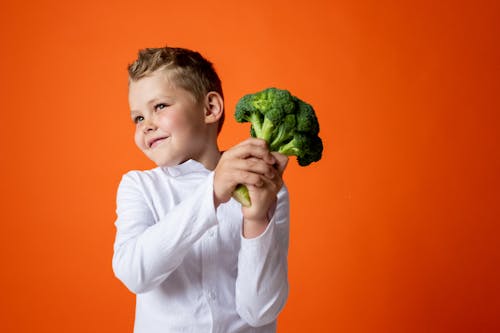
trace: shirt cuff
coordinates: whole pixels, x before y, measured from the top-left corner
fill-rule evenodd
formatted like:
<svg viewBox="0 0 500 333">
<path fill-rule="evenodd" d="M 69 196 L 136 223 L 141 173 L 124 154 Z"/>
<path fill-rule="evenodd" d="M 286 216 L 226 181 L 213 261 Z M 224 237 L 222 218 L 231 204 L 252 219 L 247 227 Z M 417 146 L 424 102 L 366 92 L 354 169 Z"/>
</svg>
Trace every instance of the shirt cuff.
<svg viewBox="0 0 500 333">
<path fill-rule="evenodd" d="M 256 237 L 252 238 L 245 238 L 242 233 L 240 234 L 241 242 L 241 249 L 242 253 L 252 253 L 252 257 L 259 257 L 268 253 L 271 246 L 273 246 L 274 240 L 275 227 L 275 223 L 273 219 L 271 219 L 263 233 Z"/>
</svg>

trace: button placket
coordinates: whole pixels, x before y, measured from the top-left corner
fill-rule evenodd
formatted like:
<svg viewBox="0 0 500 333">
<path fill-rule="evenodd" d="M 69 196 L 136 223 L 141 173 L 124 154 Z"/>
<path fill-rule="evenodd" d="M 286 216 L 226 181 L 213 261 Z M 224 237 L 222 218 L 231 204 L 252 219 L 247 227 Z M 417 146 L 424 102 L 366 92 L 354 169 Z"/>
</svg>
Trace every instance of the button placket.
<svg viewBox="0 0 500 333">
<path fill-rule="evenodd" d="M 203 288 L 207 299 L 210 303 L 214 302 L 217 298 L 217 294 L 214 289 L 216 284 L 216 258 L 215 254 L 216 250 L 216 238 L 217 232 L 216 227 L 212 227 L 212 228 L 208 230 L 207 235 L 203 242 L 203 251 L 202 255 L 203 269 Z M 215 314 L 212 312 L 213 316 Z"/>
</svg>

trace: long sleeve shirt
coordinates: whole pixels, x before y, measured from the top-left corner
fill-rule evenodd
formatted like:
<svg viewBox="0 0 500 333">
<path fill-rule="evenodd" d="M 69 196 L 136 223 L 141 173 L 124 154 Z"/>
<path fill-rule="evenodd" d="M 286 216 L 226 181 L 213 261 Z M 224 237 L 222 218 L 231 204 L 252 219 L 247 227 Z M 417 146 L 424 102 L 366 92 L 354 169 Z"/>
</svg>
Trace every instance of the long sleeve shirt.
<svg viewBox="0 0 500 333">
<path fill-rule="evenodd" d="M 259 237 L 247 239 L 242 236 L 242 216 L 240 204 L 232 199 L 215 209 L 213 197 L 213 172 L 194 160 L 190 160 L 180 165 L 172 167 L 158 167 L 152 170 L 127 172 L 122 178 L 117 192 L 117 218 L 115 225 L 117 230 L 112 263 L 115 274 L 136 296 L 135 333 L 195 332 L 230 333 L 256 332 L 263 333 L 276 332 L 276 319 L 288 296 L 287 255 L 289 236 L 289 206 L 288 193 L 285 186 L 279 191 L 277 203 L 266 230 Z"/>
</svg>

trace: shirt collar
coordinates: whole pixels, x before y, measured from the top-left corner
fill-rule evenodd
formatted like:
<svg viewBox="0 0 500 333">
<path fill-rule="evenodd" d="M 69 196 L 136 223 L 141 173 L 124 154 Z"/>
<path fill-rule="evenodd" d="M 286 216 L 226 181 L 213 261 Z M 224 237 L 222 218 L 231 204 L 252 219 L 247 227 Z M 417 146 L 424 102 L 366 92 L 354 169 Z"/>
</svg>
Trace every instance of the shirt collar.
<svg viewBox="0 0 500 333">
<path fill-rule="evenodd" d="M 176 177 L 196 172 L 204 172 L 208 173 L 209 171 L 210 170 L 206 169 L 204 165 L 197 161 L 190 159 L 178 165 L 173 166 L 169 167 L 164 167 L 163 169 L 167 171 L 171 176 Z"/>
</svg>

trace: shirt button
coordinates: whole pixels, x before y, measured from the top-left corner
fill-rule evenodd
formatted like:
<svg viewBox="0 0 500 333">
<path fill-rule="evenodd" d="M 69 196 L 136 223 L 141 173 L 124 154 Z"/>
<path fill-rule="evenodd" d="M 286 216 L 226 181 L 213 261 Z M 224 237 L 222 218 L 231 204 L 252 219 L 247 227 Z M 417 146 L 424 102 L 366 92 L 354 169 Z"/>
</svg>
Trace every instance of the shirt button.
<svg viewBox="0 0 500 333">
<path fill-rule="evenodd" d="M 208 294 L 209 299 L 214 300 L 216 299 L 216 295 L 215 292 L 212 291 L 211 290 Z"/>
<path fill-rule="evenodd" d="M 210 230 L 208 234 L 209 234 L 210 237 L 214 237 L 215 233 L 213 230 Z"/>
</svg>

